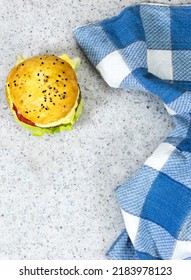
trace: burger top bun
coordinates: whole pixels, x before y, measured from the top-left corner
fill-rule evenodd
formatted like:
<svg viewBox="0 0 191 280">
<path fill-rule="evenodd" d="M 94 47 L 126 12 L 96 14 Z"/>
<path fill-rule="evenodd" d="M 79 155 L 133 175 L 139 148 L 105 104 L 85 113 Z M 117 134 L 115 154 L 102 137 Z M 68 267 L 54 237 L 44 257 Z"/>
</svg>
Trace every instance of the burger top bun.
<svg viewBox="0 0 191 280">
<path fill-rule="evenodd" d="M 41 55 L 27 59 L 20 63 L 11 70 L 6 81 L 7 88 L 6 92 L 9 105 L 12 106 L 14 105 L 22 116 L 34 123 L 40 126 L 48 126 L 48 124 L 55 123 L 58 121 L 67 117 L 72 109 L 74 110 L 77 105 L 79 94 L 79 89 L 75 71 L 74 70 L 69 63 L 58 57 L 53 55 Z"/>
</svg>

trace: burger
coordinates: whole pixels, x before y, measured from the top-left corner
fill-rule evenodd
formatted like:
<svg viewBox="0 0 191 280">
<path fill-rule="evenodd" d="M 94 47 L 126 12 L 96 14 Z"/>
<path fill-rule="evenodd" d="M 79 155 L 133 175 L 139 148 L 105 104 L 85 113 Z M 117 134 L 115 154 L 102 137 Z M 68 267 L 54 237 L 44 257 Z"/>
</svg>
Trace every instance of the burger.
<svg viewBox="0 0 191 280">
<path fill-rule="evenodd" d="M 52 134 L 66 130 L 71 130 L 73 126 L 80 116 L 82 111 L 83 103 L 80 90 L 77 79 L 76 69 L 79 65 L 79 58 L 71 59 L 65 54 L 61 56 L 49 55 L 41 55 L 25 59 L 20 55 L 16 64 L 9 73 L 6 82 L 6 95 L 9 106 L 17 122 L 25 128 L 31 130 L 33 135 L 37 136 L 41 136 L 48 132 Z"/>
</svg>

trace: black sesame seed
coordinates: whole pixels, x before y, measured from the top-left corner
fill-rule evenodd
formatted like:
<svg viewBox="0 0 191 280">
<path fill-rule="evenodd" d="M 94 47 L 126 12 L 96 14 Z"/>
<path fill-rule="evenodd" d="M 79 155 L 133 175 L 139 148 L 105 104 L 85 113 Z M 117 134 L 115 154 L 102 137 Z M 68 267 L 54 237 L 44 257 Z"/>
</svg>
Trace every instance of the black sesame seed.
<svg viewBox="0 0 191 280">
<path fill-rule="evenodd" d="M 46 91 L 47 90 L 43 90 L 42 93 L 45 93 Z"/>
<path fill-rule="evenodd" d="M 65 78 L 66 81 L 69 79 Z"/>
<path fill-rule="evenodd" d="M 56 82 L 59 82 L 59 80 L 56 80 Z"/>
<path fill-rule="evenodd" d="M 55 65 L 55 63 L 52 64 Z"/>
<path fill-rule="evenodd" d="M 39 76 L 39 73 L 37 73 L 37 76 Z"/>
<path fill-rule="evenodd" d="M 24 63 L 20 64 L 23 66 L 24 66 Z"/>
<path fill-rule="evenodd" d="M 64 64 L 64 62 L 60 62 L 63 64 Z"/>
<path fill-rule="evenodd" d="M 31 97 L 31 95 L 28 96 Z"/>
<path fill-rule="evenodd" d="M 40 116 L 37 116 L 37 118 L 40 118 Z"/>
<path fill-rule="evenodd" d="M 60 77 L 61 77 L 61 75 L 57 75 Z"/>
</svg>

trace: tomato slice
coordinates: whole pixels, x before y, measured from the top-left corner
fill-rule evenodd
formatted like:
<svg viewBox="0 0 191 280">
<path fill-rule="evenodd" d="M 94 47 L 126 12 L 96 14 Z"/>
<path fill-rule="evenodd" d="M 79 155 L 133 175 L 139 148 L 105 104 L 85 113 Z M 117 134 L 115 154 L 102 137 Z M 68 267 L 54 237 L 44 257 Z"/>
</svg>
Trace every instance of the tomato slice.
<svg viewBox="0 0 191 280">
<path fill-rule="evenodd" d="M 35 123 L 34 123 L 31 121 L 22 116 L 18 110 L 17 109 L 14 103 L 13 105 L 13 109 L 15 112 L 17 116 L 18 120 L 24 123 L 32 126 L 36 126 Z"/>
</svg>

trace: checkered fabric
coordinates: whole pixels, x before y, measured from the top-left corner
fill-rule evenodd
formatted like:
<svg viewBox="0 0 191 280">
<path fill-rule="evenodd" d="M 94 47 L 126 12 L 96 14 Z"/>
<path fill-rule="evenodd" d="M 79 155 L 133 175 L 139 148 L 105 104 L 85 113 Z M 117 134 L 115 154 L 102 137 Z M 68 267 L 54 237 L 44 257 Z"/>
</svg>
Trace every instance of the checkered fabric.
<svg viewBox="0 0 191 280">
<path fill-rule="evenodd" d="M 116 188 L 116 192 L 124 220 L 125 229 L 111 247 L 107 254 L 110 259 L 166 259 L 191 259 L 191 5 L 173 6 L 146 4 L 142 4 L 125 8 L 120 14 L 112 18 L 96 23 L 77 28 L 74 32 L 77 41 L 91 62 L 101 74 L 109 86 L 116 88 L 129 88 L 142 90 L 157 95 L 162 99 L 167 110 L 174 120 L 175 128 L 166 138 L 146 161 L 140 169 L 122 185 Z"/>
</svg>

